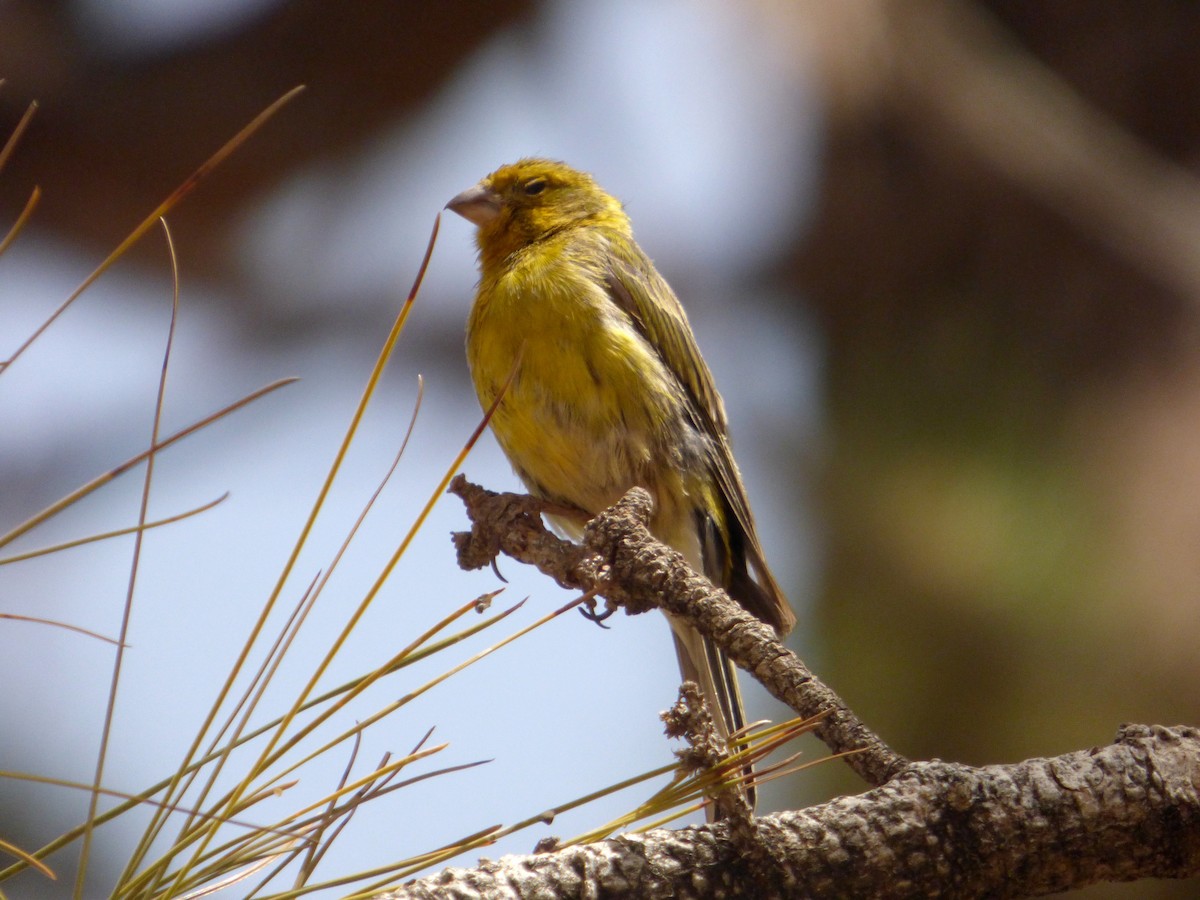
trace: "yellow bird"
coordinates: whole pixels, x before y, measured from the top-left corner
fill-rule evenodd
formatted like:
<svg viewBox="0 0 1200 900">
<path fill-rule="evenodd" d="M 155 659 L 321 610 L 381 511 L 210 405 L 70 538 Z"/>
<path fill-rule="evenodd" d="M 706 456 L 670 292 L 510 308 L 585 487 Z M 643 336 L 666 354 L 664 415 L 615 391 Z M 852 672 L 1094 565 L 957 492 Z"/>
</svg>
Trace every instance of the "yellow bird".
<svg viewBox="0 0 1200 900">
<path fill-rule="evenodd" d="M 615 502 L 633 485 L 648 489 L 656 502 L 651 531 L 750 612 L 785 635 L 796 618 L 766 565 L 744 488 L 730 448 L 724 407 L 679 300 L 636 242 L 623 206 L 585 173 L 553 160 L 528 158 L 500 168 L 447 203 L 447 207 L 476 225 L 481 277 L 467 328 L 467 356 L 476 391 L 485 410 L 513 375 L 490 426 L 519 477 L 534 495 L 592 517 Z M 746 724 L 734 669 L 724 654 L 683 620 L 669 616 L 683 679 L 697 682 L 724 738 Z M 557 516 L 555 525 L 578 536 L 579 522 Z"/>
</svg>

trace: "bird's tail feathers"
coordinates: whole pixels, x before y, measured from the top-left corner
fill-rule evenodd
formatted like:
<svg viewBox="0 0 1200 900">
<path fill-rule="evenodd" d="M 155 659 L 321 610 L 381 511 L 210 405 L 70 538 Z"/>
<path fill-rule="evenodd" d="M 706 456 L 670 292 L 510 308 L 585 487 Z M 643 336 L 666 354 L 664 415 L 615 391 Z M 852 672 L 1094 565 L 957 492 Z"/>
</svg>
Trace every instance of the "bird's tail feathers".
<svg viewBox="0 0 1200 900">
<path fill-rule="evenodd" d="M 682 679 L 697 683 L 721 738 L 725 740 L 745 726 L 746 720 L 735 668 L 723 651 L 685 620 L 668 615 L 674 638 Z M 706 816 L 709 822 L 725 817 L 725 813 L 719 801 L 706 807 Z M 746 787 L 744 793 L 752 809 L 755 803 L 754 787 Z M 753 775 L 753 769 L 747 765 L 745 772 L 747 779 Z"/>
</svg>

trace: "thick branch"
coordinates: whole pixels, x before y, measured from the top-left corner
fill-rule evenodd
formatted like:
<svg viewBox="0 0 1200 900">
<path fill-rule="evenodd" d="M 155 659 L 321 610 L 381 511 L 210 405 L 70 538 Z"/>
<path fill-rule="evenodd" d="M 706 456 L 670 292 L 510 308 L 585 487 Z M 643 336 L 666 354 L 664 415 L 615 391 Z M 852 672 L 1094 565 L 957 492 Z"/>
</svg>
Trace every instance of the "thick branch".
<svg viewBox="0 0 1200 900">
<path fill-rule="evenodd" d="M 836 752 L 854 751 L 846 760 L 877 788 L 861 796 L 841 798 L 807 810 L 774 814 L 746 823 L 765 852 L 745 855 L 746 834 L 731 840 L 729 823 L 635 835 L 540 855 L 485 861 L 473 870 L 450 869 L 386 896 L 399 900 L 411 898 L 642 897 L 954 897 L 1038 895 L 1107 880 L 1200 876 L 1200 728 L 1125 726 L 1113 746 L 1011 765 L 976 768 L 944 762 L 910 763 L 889 749 L 762 624 L 689 568 L 681 556 L 655 541 L 646 528 L 651 498 L 638 488 L 588 524 L 582 546 L 559 540 L 541 525 L 539 503 L 527 497 L 491 493 L 458 478 L 450 489 L 467 503 L 473 531 L 455 536 L 461 565 L 486 566 L 499 551 L 536 566 L 566 587 L 596 592 L 632 613 L 657 606 L 688 618 L 779 698 L 803 716 L 826 712 L 819 734 Z"/>
<path fill-rule="evenodd" d="M 533 565 L 565 587 L 585 591 L 593 590 L 632 614 L 656 607 L 687 618 L 719 645 L 737 665 L 751 673 L 771 693 L 802 717 L 826 714 L 814 731 L 835 753 L 847 753 L 846 762 L 871 785 L 881 785 L 909 765 L 874 733 L 780 641 L 773 629 L 754 617 L 689 567 L 682 555 L 657 541 L 646 528 L 651 501 L 646 491 L 636 488 L 588 524 L 582 546 L 557 538 L 541 523 L 539 502 L 526 496 L 490 492 L 458 476 L 449 490 L 463 500 L 473 523 L 472 532 L 455 534 L 460 565 L 474 569 L 490 564 L 498 551 Z"/>
<path fill-rule="evenodd" d="M 724 824 L 627 836 L 546 854 L 485 860 L 475 869 L 450 869 L 385 895 L 389 900 L 620 897 L 1000 897 L 1039 895 L 1108 880 L 1200 876 L 1200 729 L 1125 726 L 1112 746 L 1011 765 L 976 768 L 942 762 L 916 763 L 886 785 L 856 797 L 844 797 L 804 811 L 774 814 L 756 820 L 760 840 L 772 850 L 773 872 L 743 873 L 744 861 Z"/>
</svg>

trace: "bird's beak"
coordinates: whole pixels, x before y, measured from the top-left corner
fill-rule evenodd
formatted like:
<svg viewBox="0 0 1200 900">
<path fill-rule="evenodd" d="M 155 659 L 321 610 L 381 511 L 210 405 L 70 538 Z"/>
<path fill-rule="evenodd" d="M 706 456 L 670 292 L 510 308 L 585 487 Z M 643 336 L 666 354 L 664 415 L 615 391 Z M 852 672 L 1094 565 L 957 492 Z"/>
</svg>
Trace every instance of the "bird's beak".
<svg viewBox="0 0 1200 900">
<path fill-rule="evenodd" d="M 499 215 L 501 207 L 500 197 L 482 182 L 457 195 L 446 204 L 446 208 L 451 210 L 478 226 L 483 226 L 492 221 Z"/>
</svg>

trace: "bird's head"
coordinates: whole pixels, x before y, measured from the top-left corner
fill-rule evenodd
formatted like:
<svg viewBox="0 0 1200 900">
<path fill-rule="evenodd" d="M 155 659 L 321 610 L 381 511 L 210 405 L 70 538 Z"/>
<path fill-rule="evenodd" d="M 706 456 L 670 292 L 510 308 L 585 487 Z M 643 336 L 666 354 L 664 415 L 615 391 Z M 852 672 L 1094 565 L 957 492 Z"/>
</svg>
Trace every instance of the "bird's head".
<svg viewBox="0 0 1200 900">
<path fill-rule="evenodd" d="M 537 158 L 526 158 L 498 169 L 471 188 L 457 195 L 446 206 L 478 226 L 477 241 L 486 264 L 488 258 L 502 259 L 512 252 L 569 226 L 589 220 L 626 220 L 620 203 L 600 188 L 591 176 L 559 162 Z"/>
</svg>

